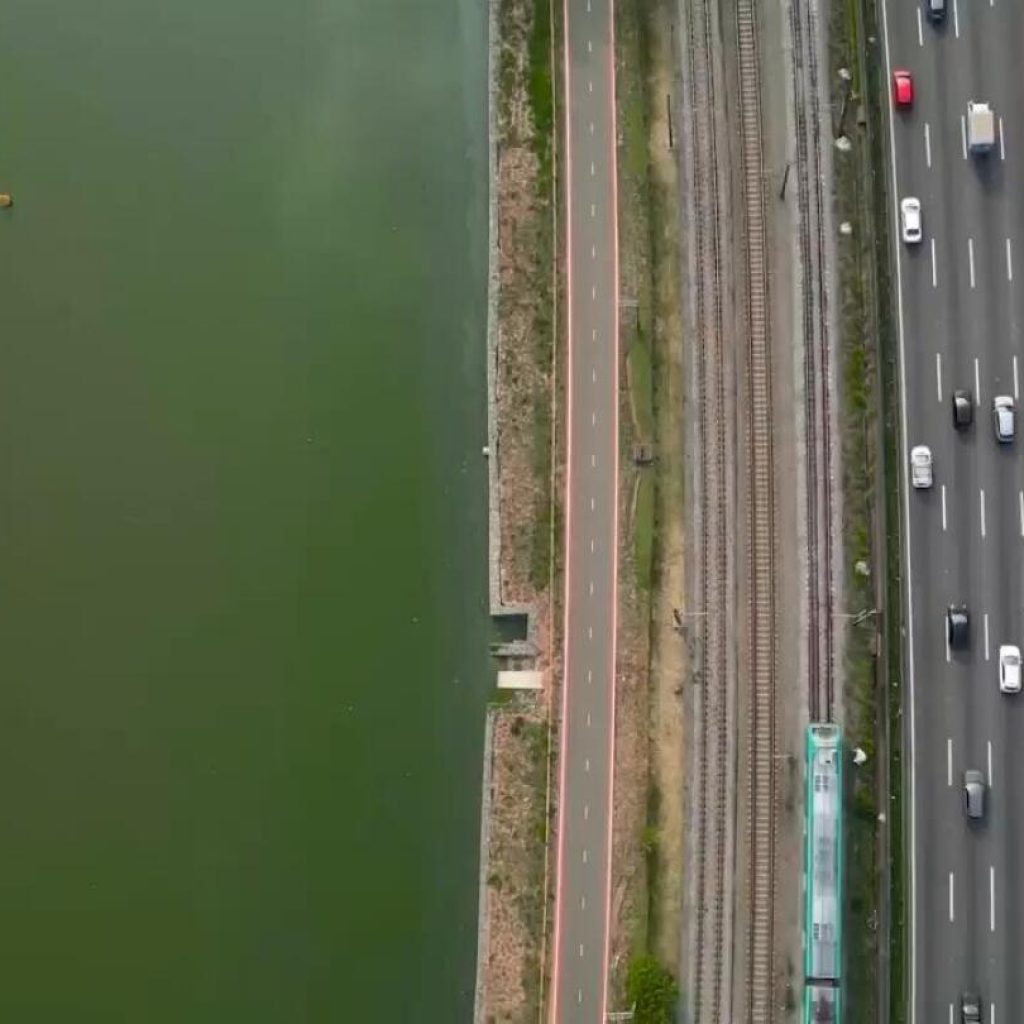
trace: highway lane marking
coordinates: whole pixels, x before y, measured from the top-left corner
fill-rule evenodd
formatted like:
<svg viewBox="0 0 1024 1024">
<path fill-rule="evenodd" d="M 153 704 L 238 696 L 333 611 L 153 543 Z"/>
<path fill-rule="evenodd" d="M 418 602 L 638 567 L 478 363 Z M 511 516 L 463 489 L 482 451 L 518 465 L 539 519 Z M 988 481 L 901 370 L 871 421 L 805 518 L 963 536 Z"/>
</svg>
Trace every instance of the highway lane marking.
<svg viewBox="0 0 1024 1024">
<path fill-rule="evenodd" d="M 596 468 L 596 454 L 592 453 L 591 458 L 591 468 Z"/>
<path fill-rule="evenodd" d="M 580 904 L 581 910 L 586 910 L 586 897 L 581 895 Z"/>
<path fill-rule="evenodd" d="M 589 819 L 589 804 L 584 806 L 584 819 L 585 821 Z"/>
<path fill-rule="evenodd" d="M 946 497 L 946 489 L 944 483 L 941 487 L 941 500 L 942 522 L 942 528 L 945 532 L 947 528 Z"/>
<path fill-rule="evenodd" d="M 588 81 L 588 91 L 589 93 L 593 93 L 593 83 L 592 81 Z"/>
<path fill-rule="evenodd" d="M 1018 359 L 1015 354 L 1012 361 L 1013 365 L 1014 395 L 1015 400 L 1019 400 L 1019 390 L 1018 367 Z"/>
<path fill-rule="evenodd" d="M 952 742 L 951 738 L 947 738 L 947 785 L 951 788 L 953 783 L 952 770 Z"/>
<path fill-rule="evenodd" d="M 584 764 L 585 772 L 588 773 L 590 772 L 590 759 L 586 757 Z"/>
<path fill-rule="evenodd" d="M 587 717 L 587 726 L 590 727 L 592 723 L 591 720 L 591 714 L 588 710 Z"/>
<path fill-rule="evenodd" d="M 959 30 L 958 9 L 957 0 L 953 0 L 954 25 L 955 35 L 956 38 L 959 38 Z"/>
<path fill-rule="evenodd" d="M 577 1001 L 580 1006 L 582 1003 L 582 989 L 578 989 L 577 992 Z"/>
<path fill-rule="evenodd" d="M 952 1003 L 949 1006 L 949 1024 L 954 1024 L 954 1007 Z"/>
<path fill-rule="evenodd" d="M 980 407 L 981 401 L 980 383 L 979 360 L 975 356 L 974 363 L 975 393 L 975 399 L 976 405 Z"/>
<path fill-rule="evenodd" d="M 948 629 L 944 631 L 945 654 L 947 663 L 951 662 L 951 650 L 949 640 L 949 634 Z"/>
<path fill-rule="evenodd" d="M 949 877 L 949 918 L 950 922 L 954 922 L 954 873 L 950 870 Z"/>
<path fill-rule="evenodd" d="M 590 207 L 590 216 L 593 220 L 596 216 L 596 205 L 592 203 Z"/>
<path fill-rule="evenodd" d="M 592 427 L 596 427 L 596 411 L 592 411 Z"/>
<path fill-rule="evenodd" d="M 590 550 L 591 554 L 593 554 L 595 550 L 595 542 L 593 538 L 592 538 L 590 542 Z"/>
<path fill-rule="evenodd" d="M 936 368 L 937 390 L 937 397 L 939 402 L 942 403 L 942 379 L 941 356 L 940 352 L 936 352 Z"/>
<path fill-rule="evenodd" d="M 588 40 L 587 47 L 588 45 L 588 53 L 592 53 L 593 51 L 593 45 L 591 40 Z"/>
<path fill-rule="evenodd" d="M 596 246 L 592 244 L 591 249 L 591 258 L 592 260 L 596 259 Z M 596 328 L 594 332 L 596 335 Z"/>
<path fill-rule="evenodd" d="M 1005 160 L 1005 147 L 1004 140 L 1003 121 L 1002 117 L 999 117 L 999 133 L 1000 155 L 1001 160 Z"/>
<path fill-rule="evenodd" d="M 924 127 L 924 132 L 927 168 L 931 168 L 932 162 L 931 157 L 930 134 L 930 130 L 928 122 L 925 122 Z"/>
<path fill-rule="evenodd" d="M 589 126 L 589 133 L 590 135 L 594 135 L 594 123 L 590 121 Z"/>
<path fill-rule="evenodd" d="M 933 288 L 937 288 L 937 274 L 936 251 L 936 244 L 933 236 L 930 240 L 931 264 L 931 270 L 932 284 Z"/>
<path fill-rule="evenodd" d="M 591 177 L 594 177 L 596 172 L 595 170 L 595 166 L 594 162 L 591 162 L 590 167 L 590 171 Z"/>
<path fill-rule="evenodd" d="M 592 340 L 596 341 L 597 337 L 597 331 L 595 327 L 593 330 L 592 328 Z"/>
<path fill-rule="evenodd" d="M 582 852 L 582 860 L 583 864 L 587 864 L 588 860 L 588 851 L 585 847 Z"/>
<path fill-rule="evenodd" d="M 594 591 L 594 584 L 592 580 L 591 580 L 589 584 L 589 596 L 593 597 Z"/>
<path fill-rule="evenodd" d="M 590 509 L 592 513 L 595 509 L 595 499 L 591 496 L 590 503 Z"/>
<path fill-rule="evenodd" d="M 974 289 L 976 285 L 975 274 L 975 264 L 974 257 L 973 238 L 968 238 L 969 269 L 970 285 L 971 289 Z"/>
<path fill-rule="evenodd" d="M 587 673 L 587 680 L 588 684 L 593 682 L 592 681 L 592 670 L 588 668 Z"/>
<path fill-rule="evenodd" d="M 1009 237 L 1006 240 L 1006 257 L 1007 279 L 1012 282 L 1013 278 L 1012 249 L 1012 243 Z"/>
<path fill-rule="evenodd" d="M 992 1003 L 990 1006 L 990 1024 L 996 1024 L 996 1004 Z M 992 4 L 992 0 L 990 0 L 990 7 Z"/>
<path fill-rule="evenodd" d="M 962 148 L 963 159 L 966 160 L 967 158 L 966 132 L 965 115 L 961 115 L 961 126 Z"/>
<path fill-rule="evenodd" d="M 597 378 L 596 368 L 592 368 L 592 383 L 596 384 Z"/>
<path fill-rule="evenodd" d="M 918 30 L 919 46 L 923 47 L 924 44 L 923 39 L 923 30 L 921 9 L 918 6 L 917 11 L 917 24 Z"/>
<path fill-rule="evenodd" d="M 987 741 L 987 757 L 988 785 L 991 789 L 993 782 L 992 755 L 992 745 L 991 741 Z"/>
<path fill-rule="evenodd" d="M 994 865 L 990 867 L 990 931 L 995 932 L 995 886 Z"/>
<path fill-rule="evenodd" d="M 589 625 L 588 630 L 588 640 L 592 640 L 593 638 L 593 627 Z"/>
<path fill-rule="evenodd" d="M 582 959 L 584 956 L 584 946 L 581 942 L 581 944 L 579 944 L 579 957 Z"/>
<path fill-rule="evenodd" d="M 592 301 L 596 301 L 596 285 L 592 285 L 591 292 L 592 297 Z M 973 288 L 973 283 L 972 286 Z"/>
<path fill-rule="evenodd" d="M 985 494 L 984 489 L 980 489 L 980 525 L 981 537 L 985 539 L 986 533 L 985 502 Z"/>
<path fill-rule="evenodd" d="M 983 615 L 984 637 L 984 657 L 986 661 L 990 660 L 989 637 L 989 617 L 987 612 Z"/>
<path fill-rule="evenodd" d="M 1020 528 L 1021 536 L 1024 537 L 1024 491 L 1019 491 L 1019 508 Z"/>
</svg>

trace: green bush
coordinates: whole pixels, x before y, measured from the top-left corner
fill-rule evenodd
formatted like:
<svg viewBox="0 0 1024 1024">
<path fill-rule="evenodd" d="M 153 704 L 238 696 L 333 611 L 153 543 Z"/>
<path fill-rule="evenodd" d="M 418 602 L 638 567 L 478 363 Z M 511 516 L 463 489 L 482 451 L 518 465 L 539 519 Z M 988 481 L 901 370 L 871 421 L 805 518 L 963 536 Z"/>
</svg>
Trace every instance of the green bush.
<svg viewBox="0 0 1024 1024">
<path fill-rule="evenodd" d="M 649 954 L 633 957 L 629 965 L 626 982 L 627 1002 L 635 1008 L 634 1024 L 670 1024 L 674 1021 L 678 994 L 677 984 L 671 973 L 656 959 Z"/>
</svg>

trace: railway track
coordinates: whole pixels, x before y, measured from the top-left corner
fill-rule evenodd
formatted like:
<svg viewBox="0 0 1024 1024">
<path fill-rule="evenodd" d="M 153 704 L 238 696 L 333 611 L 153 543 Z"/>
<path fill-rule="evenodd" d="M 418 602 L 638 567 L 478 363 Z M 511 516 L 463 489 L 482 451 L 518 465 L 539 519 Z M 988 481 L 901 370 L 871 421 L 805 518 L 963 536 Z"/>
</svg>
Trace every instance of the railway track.
<svg viewBox="0 0 1024 1024">
<path fill-rule="evenodd" d="M 749 858 L 748 867 L 749 915 L 745 989 L 749 1024 L 769 1024 L 773 1018 L 773 986 L 776 768 L 775 749 L 776 652 L 775 647 L 775 555 L 772 374 L 759 67 L 755 0 L 736 0 L 737 64 L 743 182 L 743 214 L 746 293 L 748 441 L 748 570 L 750 669 L 748 720 L 749 737 L 747 791 Z"/>
<path fill-rule="evenodd" d="M 832 721 L 834 710 L 834 554 L 832 476 L 830 332 L 826 269 L 826 227 L 822 144 L 829 144 L 822 134 L 816 12 L 810 0 L 791 0 L 790 23 L 792 37 L 794 106 L 796 117 L 796 153 L 801 261 L 804 274 L 802 290 L 802 325 L 805 348 L 805 430 L 807 478 L 806 499 L 808 550 L 808 704 L 811 720 Z"/>
<path fill-rule="evenodd" d="M 696 868 L 700 895 L 696 925 L 696 960 L 692 991 L 695 1024 L 717 1024 L 731 1017 L 731 900 L 728 896 L 735 792 L 730 782 L 734 736 L 730 724 L 729 630 L 730 610 L 728 512 L 730 502 L 726 391 L 727 357 L 723 327 L 722 263 L 722 214 L 719 185 L 720 174 L 716 120 L 712 0 L 692 0 L 688 6 L 687 53 L 694 202 L 693 247 L 695 254 L 695 311 L 697 347 L 700 447 L 700 575 L 703 609 L 700 632 L 702 658 L 697 737 L 698 767 Z"/>
</svg>

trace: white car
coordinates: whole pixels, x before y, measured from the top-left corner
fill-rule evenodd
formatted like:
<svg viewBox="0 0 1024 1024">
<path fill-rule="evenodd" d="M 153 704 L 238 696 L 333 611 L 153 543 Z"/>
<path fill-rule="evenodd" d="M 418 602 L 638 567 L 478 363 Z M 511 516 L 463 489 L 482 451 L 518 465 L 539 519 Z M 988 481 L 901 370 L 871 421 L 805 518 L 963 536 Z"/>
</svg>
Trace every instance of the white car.
<svg viewBox="0 0 1024 1024">
<path fill-rule="evenodd" d="M 993 400 L 993 413 L 995 436 L 1000 443 L 1008 443 L 1013 440 L 1015 429 L 1014 401 L 1011 396 L 996 396 Z"/>
<path fill-rule="evenodd" d="M 933 475 L 932 454 L 928 446 L 920 445 L 914 447 L 910 454 L 911 483 L 915 489 L 930 488 L 933 483 Z"/>
<path fill-rule="evenodd" d="M 1002 645 L 999 649 L 999 688 L 1002 693 L 1016 693 L 1021 691 L 1021 659 L 1019 647 L 1013 645 Z"/>
<path fill-rule="evenodd" d="M 922 216 L 920 200 L 915 197 L 906 197 L 900 202 L 901 229 L 903 241 L 908 244 L 918 244 L 922 239 Z"/>
</svg>

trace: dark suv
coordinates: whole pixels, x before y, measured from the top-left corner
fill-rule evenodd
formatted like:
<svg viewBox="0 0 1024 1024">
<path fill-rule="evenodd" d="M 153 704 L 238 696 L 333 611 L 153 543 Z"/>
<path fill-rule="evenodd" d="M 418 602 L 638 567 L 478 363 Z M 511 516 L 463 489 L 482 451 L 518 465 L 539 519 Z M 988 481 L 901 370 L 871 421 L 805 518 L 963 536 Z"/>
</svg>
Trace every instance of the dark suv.
<svg viewBox="0 0 1024 1024">
<path fill-rule="evenodd" d="M 961 1024 L 982 1024 L 982 1009 L 981 998 L 979 994 L 975 992 L 965 992 L 961 994 Z"/>
<path fill-rule="evenodd" d="M 949 605 L 946 614 L 946 636 L 949 647 L 953 649 L 961 649 L 967 647 L 969 640 L 969 617 L 967 604 Z"/>
<path fill-rule="evenodd" d="M 970 390 L 958 389 L 953 391 L 952 398 L 952 406 L 953 422 L 956 429 L 961 430 L 970 427 L 973 417 L 973 400 Z"/>
</svg>

